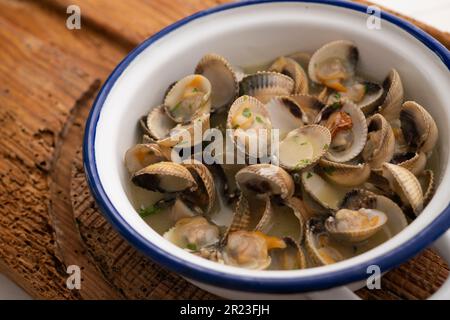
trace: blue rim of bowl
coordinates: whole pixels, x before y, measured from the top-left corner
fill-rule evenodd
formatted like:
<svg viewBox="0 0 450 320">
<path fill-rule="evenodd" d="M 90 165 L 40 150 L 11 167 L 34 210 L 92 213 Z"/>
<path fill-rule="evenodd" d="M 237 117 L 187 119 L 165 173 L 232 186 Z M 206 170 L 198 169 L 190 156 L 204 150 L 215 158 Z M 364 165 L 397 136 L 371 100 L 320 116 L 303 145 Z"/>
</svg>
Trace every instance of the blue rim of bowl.
<svg viewBox="0 0 450 320">
<path fill-rule="evenodd" d="M 118 230 L 120 234 L 139 250 L 155 261 L 175 272 L 193 280 L 219 287 L 249 292 L 280 293 L 297 293 L 325 289 L 358 281 L 367 278 L 367 265 L 378 265 L 383 272 L 396 266 L 410 258 L 426 247 L 450 228 L 450 203 L 436 219 L 412 238 L 402 245 L 382 255 L 376 257 L 364 263 L 341 270 L 325 273 L 318 276 L 302 276 L 286 278 L 266 278 L 238 275 L 222 272 L 185 261 L 160 248 L 137 233 L 121 216 L 108 197 L 100 181 L 97 169 L 94 149 L 97 123 L 104 103 L 109 93 L 116 81 L 127 67 L 141 52 L 166 35 L 193 20 L 226 10 L 253 5 L 268 3 L 285 2 L 313 3 L 330 5 L 367 13 L 367 6 L 346 1 L 334 0 L 250 0 L 222 5 L 196 13 L 177 22 L 163 29 L 146 40 L 129 53 L 114 70 L 103 85 L 94 103 L 87 120 L 83 146 L 83 161 L 89 186 L 98 205 L 108 221 Z M 389 13 L 382 12 L 381 17 L 406 31 L 424 44 L 440 58 L 450 70 L 450 53 L 444 46 L 424 31 L 410 23 Z"/>
</svg>

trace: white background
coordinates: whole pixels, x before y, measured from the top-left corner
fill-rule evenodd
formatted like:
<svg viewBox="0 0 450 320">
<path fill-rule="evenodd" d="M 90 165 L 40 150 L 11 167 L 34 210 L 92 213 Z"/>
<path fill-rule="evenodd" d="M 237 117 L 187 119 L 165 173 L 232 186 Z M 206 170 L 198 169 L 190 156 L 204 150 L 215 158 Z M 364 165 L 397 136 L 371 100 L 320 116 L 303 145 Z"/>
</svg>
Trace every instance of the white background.
<svg viewBox="0 0 450 320">
<path fill-rule="evenodd" d="M 370 0 L 373 2 L 407 15 L 444 31 L 450 32 L 450 0 Z M 22 290 L 18 287 L 7 278 L 0 274 L 0 299 L 25 299 L 30 297 Z"/>
</svg>

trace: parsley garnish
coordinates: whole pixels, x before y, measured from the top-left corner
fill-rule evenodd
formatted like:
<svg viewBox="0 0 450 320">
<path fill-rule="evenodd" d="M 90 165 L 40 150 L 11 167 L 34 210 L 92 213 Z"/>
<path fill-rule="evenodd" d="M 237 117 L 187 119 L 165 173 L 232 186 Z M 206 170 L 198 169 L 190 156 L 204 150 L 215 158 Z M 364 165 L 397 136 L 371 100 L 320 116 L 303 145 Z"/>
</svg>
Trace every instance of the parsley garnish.
<svg viewBox="0 0 450 320">
<path fill-rule="evenodd" d="M 251 117 L 252 114 L 250 109 L 249 108 L 245 108 L 242 113 L 243 116 L 247 118 Z"/>
<path fill-rule="evenodd" d="M 200 91 L 196 88 L 194 88 L 193 87 L 192 92 L 195 92 L 193 93 Z"/>
<path fill-rule="evenodd" d="M 338 93 L 335 93 L 334 96 L 336 99 L 340 99 L 341 97 L 342 96 Z"/>
<path fill-rule="evenodd" d="M 181 105 L 181 101 L 180 101 L 170 110 L 172 111 L 176 111 Z"/>
<path fill-rule="evenodd" d="M 193 243 L 189 243 L 186 245 L 186 249 L 187 248 L 193 251 L 197 251 L 197 246 Z"/>
<path fill-rule="evenodd" d="M 256 117 L 256 121 L 259 123 L 264 123 L 264 122 L 261 117 L 257 116 Z"/>
<path fill-rule="evenodd" d="M 331 107 L 332 109 L 337 110 L 341 108 L 342 106 L 343 105 L 339 102 L 336 102 L 332 104 Z"/>
<path fill-rule="evenodd" d="M 302 146 L 307 144 L 307 142 L 304 142 L 300 144 Z"/>
<path fill-rule="evenodd" d="M 307 159 L 303 159 L 301 160 L 300 160 L 294 168 L 295 169 L 299 169 L 310 164 L 311 162 L 311 160 Z"/>
<path fill-rule="evenodd" d="M 138 212 L 141 217 L 141 218 L 145 218 L 158 212 L 162 209 L 161 208 L 155 205 L 153 205 L 148 207 L 139 209 L 139 211 Z"/>
<path fill-rule="evenodd" d="M 336 171 L 336 168 L 330 167 L 324 167 L 323 170 L 326 174 L 331 175 Z"/>
<path fill-rule="evenodd" d="M 311 178 L 313 176 L 311 172 L 308 172 L 306 176 L 307 179 Z"/>
<path fill-rule="evenodd" d="M 329 147 L 329 145 L 328 144 L 324 144 L 323 149 L 323 150 L 327 150 Z"/>
</svg>

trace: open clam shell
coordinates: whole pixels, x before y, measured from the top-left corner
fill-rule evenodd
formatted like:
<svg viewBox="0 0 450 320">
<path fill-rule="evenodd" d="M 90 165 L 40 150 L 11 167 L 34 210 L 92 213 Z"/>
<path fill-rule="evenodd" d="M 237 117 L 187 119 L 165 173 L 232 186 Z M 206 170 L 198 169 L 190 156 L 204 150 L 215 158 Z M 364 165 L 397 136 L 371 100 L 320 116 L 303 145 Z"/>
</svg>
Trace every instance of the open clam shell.
<svg viewBox="0 0 450 320">
<path fill-rule="evenodd" d="M 261 71 L 256 73 L 245 76 L 240 83 L 240 95 L 247 95 L 255 97 L 263 103 L 267 103 L 272 98 L 278 96 L 286 96 L 291 94 L 294 89 L 294 80 L 286 75 L 277 72 Z"/>
<path fill-rule="evenodd" d="M 236 144 L 238 149 L 254 158 L 264 157 L 270 155 L 271 133 L 272 125 L 270 119 L 270 115 L 266 107 L 256 98 L 248 96 L 242 96 L 233 103 L 229 111 L 227 119 L 227 128 L 232 130 L 233 140 Z"/>
<path fill-rule="evenodd" d="M 391 162 L 407 169 L 417 176 L 424 170 L 427 162 L 427 157 L 425 153 L 421 152 L 416 153 L 410 152 L 400 154 L 396 154 L 393 158 Z"/>
<path fill-rule="evenodd" d="M 384 162 L 390 162 L 394 154 L 395 138 L 391 127 L 387 120 L 380 114 L 375 114 L 368 119 L 367 118 L 368 135 L 366 144 L 362 152 L 362 158 L 373 168 L 380 168 Z"/>
<path fill-rule="evenodd" d="M 405 204 L 409 204 L 416 215 L 419 215 L 423 208 L 423 194 L 422 189 L 420 183 L 413 173 L 406 169 L 398 165 L 393 164 L 389 163 L 385 163 L 383 166 L 383 175 L 387 178 L 391 185 L 391 188 L 398 194 L 401 199 Z"/>
<path fill-rule="evenodd" d="M 146 129 L 150 136 L 157 141 L 164 139 L 168 137 L 171 129 L 175 127 L 178 124 L 172 120 L 167 114 L 163 104 L 152 109 L 148 115 L 146 119 Z"/>
<path fill-rule="evenodd" d="M 165 156 L 160 148 L 157 144 L 137 144 L 127 150 L 124 159 L 125 164 L 130 174 L 132 174 L 141 169 L 151 164 L 159 162 L 166 160 Z"/>
<path fill-rule="evenodd" d="M 189 160 L 183 164 L 189 171 L 194 178 L 197 184 L 198 188 L 190 192 L 185 193 L 183 196 L 202 208 L 204 214 L 210 213 L 215 204 L 216 198 L 216 191 L 215 187 L 214 178 L 209 170 L 205 165 L 198 161 L 194 160 Z"/>
<path fill-rule="evenodd" d="M 247 231 L 241 230 L 230 233 L 222 254 L 225 264 L 235 266 L 243 267 L 243 268 L 260 270 L 265 269 L 271 264 L 271 258 L 268 252 L 272 249 L 279 248 L 285 248 L 286 244 L 282 239 L 268 236 L 258 231 Z"/>
<path fill-rule="evenodd" d="M 346 91 L 344 82 L 352 78 L 354 75 L 359 56 L 358 50 L 354 43 L 346 40 L 338 40 L 326 44 L 319 49 L 312 55 L 308 68 L 308 74 L 311 80 L 324 85 L 337 91 Z"/>
<path fill-rule="evenodd" d="M 404 95 L 404 91 L 401 79 L 399 74 L 396 69 L 392 69 L 386 78 L 383 82 L 383 87 L 385 92 L 385 96 L 379 109 L 379 113 L 385 117 L 387 121 L 391 123 L 398 120 L 400 116 L 401 107 L 403 102 Z"/>
<path fill-rule="evenodd" d="M 245 167 L 236 174 L 235 178 L 239 188 L 245 192 L 248 191 L 254 192 L 261 195 L 278 196 L 284 199 L 290 198 L 293 195 L 295 186 L 292 178 L 286 171 L 279 167 L 271 164 L 256 164 Z"/>
<path fill-rule="evenodd" d="M 269 113 L 271 123 L 273 128 L 279 130 L 279 138 L 282 139 L 291 131 L 301 127 L 308 121 L 308 117 L 295 100 L 290 97 L 274 97 L 265 105 Z"/>
<path fill-rule="evenodd" d="M 366 240 L 372 236 L 382 228 L 387 221 L 387 216 L 379 210 L 367 208 L 360 208 L 359 210 L 341 209 L 336 212 L 334 216 L 328 218 L 325 223 L 325 227 L 332 237 L 340 241 L 355 243 Z"/>
<path fill-rule="evenodd" d="M 181 248 L 185 248 L 191 251 L 197 251 L 201 249 L 218 243 L 220 239 L 220 235 L 219 228 L 205 219 L 203 216 L 195 216 L 180 219 L 176 222 L 175 226 L 165 233 L 163 237 Z"/>
<path fill-rule="evenodd" d="M 288 76 L 294 80 L 294 86 L 293 93 L 297 94 L 307 94 L 309 91 L 309 81 L 305 71 L 299 63 L 293 59 L 288 57 L 284 57 L 282 56 L 275 60 L 269 68 L 269 71 L 273 71 L 281 73 Z"/>
<path fill-rule="evenodd" d="M 338 185 L 346 187 L 351 187 L 358 186 L 362 184 L 367 181 L 369 177 L 371 172 L 371 168 L 369 164 L 365 163 L 355 164 L 350 164 L 338 163 L 327 160 L 323 158 L 319 160 L 319 166 L 322 170 L 323 176 L 330 181 Z"/>
<path fill-rule="evenodd" d="M 304 124 L 313 124 L 317 116 L 320 112 L 326 105 L 318 98 L 314 96 L 310 95 L 305 95 L 297 94 L 295 95 L 291 95 L 290 98 L 291 99 L 296 102 L 296 103 L 300 108 L 305 116 L 302 117 Z"/>
<path fill-rule="evenodd" d="M 349 101 L 343 101 L 341 102 L 337 102 L 324 108 L 317 118 L 316 122 L 328 128 L 331 133 L 331 141 L 330 146 L 326 155 L 327 159 L 336 162 L 346 162 L 351 160 L 358 156 L 364 148 L 367 140 L 367 125 L 364 113 L 353 103 Z"/>
<path fill-rule="evenodd" d="M 269 269 L 274 270 L 290 270 L 303 269 L 307 267 L 306 257 L 301 246 L 298 242 L 293 239 L 289 237 L 283 237 L 283 241 L 285 242 L 286 246 L 285 248 L 275 248 L 270 251 L 271 263 Z"/>
<path fill-rule="evenodd" d="M 185 124 L 202 115 L 210 112 L 211 104 L 210 96 L 211 94 L 211 84 L 207 78 L 201 75 L 189 75 L 178 81 L 170 90 L 167 94 L 164 100 L 164 106 L 167 114 L 174 122 Z"/>
<path fill-rule="evenodd" d="M 239 91 L 239 87 L 236 74 L 230 63 L 223 57 L 216 54 L 210 53 L 202 57 L 195 69 L 195 74 L 200 74 L 207 78 L 211 84 L 211 105 L 212 111 L 220 110 L 228 106 L 233 102 Z"/>
<path fill-rule="evenodd" d="M 150 165 L 134 173 L 132 177 L 132 182 L 136 185 L 145 189 L 153 191 L 172 193 L 190 189 L 193 190 L 197 188 L 197 184 L 194 178 L 189 171 L 183 165 L 172 162 L 158 162 Z"/>
<path fill-rule="evenodd" d="M 427 153 L 431 152 L 436 144 L 438 137 L 438 130 L 435 121 L 427 111 L 422 106 L 415 102 L 411 101 L 407 101 L 402 106 L 400 114 L 401 127 L 406 143 L 415 151 Z"/>
<path fill-rule="evenodd" d="M 210 114 L 208 113 L 200 116 L 189 123 L 185 124 L 178 124 L 170 130 L 168 137 L 157 141 L 158 144 L 164 147 L 173 147 L 177 145 L 180 147 L 189 147 L 198 144 L 202 142 L 203 135 L 210 127 Z M 196 132 L 200 133 L 202 134 L 196 134 Z"/>
<path fill-rule="evenodd" d="M 328 129 L 319 125 L 308 125 L 289 132 L 285 138 L 280 143 L 278 153 L 279 165 L 287 170 L 297 171 L 314 164 L 326 153 L 331 142 L 331 135 Z"/>
<path fill-rule="evenodd" d="M 306 251 L 311 261 L 314 265 L 320 266 L 332 264 L 343 260 L 351 256 L 351 248 L 342 245 L 332 238 L 326 230 L 322 219 L 313 218 L 308 220 L 306 229 L 305 244 Z"/>
<path fill-rule="evenodd" d="M 418 179 L 421 185 L 422 189 L 424 193 L 424 206 L 426 206 L 434 195 L 436 187 L 436 184 L 433 171 L 428 169 L 424 171 L 418 175 Z"/>
</svg>

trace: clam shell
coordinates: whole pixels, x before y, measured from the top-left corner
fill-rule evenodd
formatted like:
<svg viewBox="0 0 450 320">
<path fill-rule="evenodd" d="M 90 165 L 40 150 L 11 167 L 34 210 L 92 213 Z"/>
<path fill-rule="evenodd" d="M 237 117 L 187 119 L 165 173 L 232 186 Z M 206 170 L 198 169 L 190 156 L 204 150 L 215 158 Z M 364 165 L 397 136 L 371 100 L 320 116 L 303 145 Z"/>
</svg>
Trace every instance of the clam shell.
<svg viewBox="0 0 450 320">
<path fill-rule="evenodd" d="M 255 97 L 263 103 L 267 103 L 272 97 L 290 95 L 294 89 L 294 80 L 287 76 L 277 72 L 262 71 L 245 76 L 240 83 L 240 95 L 247 95 Z"/>
<path fill-rule="evenodd" d="M 308 66 L 311 58 L 311 54 L 306 52 L 295 52 L 293 53 L 288 55 L 287 57 L 292 59 L 298 63 L 304 70 L 308 70 Z"/>
<path fill-rule="evenodd" d="M 274 270 L 290 270 L 303 269 L 307 267 L 306 257 L 301 246 L 298 242 L 293 239 L 289 237 L 283 237 L 283 241 L 285 242 L 286 246 L 285 248 L 278 248 L 270 250 L 271 263 L 269 269 Z"/>
<path fill-rule="evenodd" d="M 163 105 L 161 105 L 152 109 L 148 115 L 146 121 L 145 127 L 150 136 L 156 140 L 156 141 L 164 139 L 169 135 L 171 129 L 176 126 L 176 122 L 173 121 L 167 114 Z"/>
<path fill-rule="evenodd" d="M 291 95 L 290 98 L 295 101 L 300 108 L 307 117 L 302 121 L 306 124 L 313 124 L 317 116 L 320 112 L 325 106 L 325 104 L 321 102 L 319 98 L 309 95 L 303 95 L 298 94 L 294 95 Z"/>
<path fill-rule="evenodd" d="M 319 125 L 308 125 L 292 131 L 280 142 L 278 153 L 279 165 L 287 170 L 291 170 L 296 171 L 315 164 L 327 151 L 331 141 L 331 136 L 328 129 Z"/>
<path fill-rule="evenodd" d="M 132 177 L 132 182 L 138 186 L 152 191 L 167 192 L 178 192 L 190 189 L 193 190 L 197 188 L 196 181 L 189 171 L 183 165 L 172 162 L 158 162 L 150 165 L 136 172 Z"/>
<path fill-rule="evenodd" d="M 383 212 L 373 209 L 360 208 L 358 211 L 346 209 L 342 209 L 337 212 L 334 217 L 330 217 L 326 220 L 325 225 L 326 230 L 330 233 L 330 235 L 339 241 L 354 243 L 357 243 L 368 239 L 380 230 L 387 222 L 387 216 Z M 375 224 L 362 227 L 354 225 L 352 222 L 348 222 L 347 229 L 339 228 L 339 224 L 343 222 L 347 219 L 358 219 L 352 216 L 350 217 L 346 216 L 347 213 L 354 213 L 366 216 L 369 220 L 378 216 L 378 219 Z"/>
<path fill-rule="evenodd" d="M 163 235 L 163 237 L 181 248 L 186 248 L 192 251 L 197 251 L 201 249 L 215 244 L 219 242 L 219 234 L 220 236 L 219 228 L 209 222 L 203 216 L 195 216 L 193 217 L 183 218 L 177 221 L 174 227 L 173 227 Z"/>
<path fill-rule="evenodd" d="M 265 105 L 269 113 L 271 123 L 273 128 L 279 130 L 279 136 L 281 140 L 291 131 L 298 128 L 302 127 L 308 120 L 307 116 L 296 102 L 295 100 L 290 97 L 274 97 Z"/>
<path fill-rule="evenodd" d="M 230 224 L 225 232 L 221 241 L 222 245 L 226 243 L 228 235 L 233 232 L 240 230 L 248 230 L 251 222 L 251 214 L 248 200 L 242 193 L 236 203 L 236 206 L 234 212 L 233 217 Z"/>
<path fill-rule="evenodd" d="M 328 150 L 326 157 L 329 160 L 340 163 L 350 161 L 360 154 L 362 150 L 363 150 L 367 140 L 367 125 L 364 113 L 353 103 L 349 101 L 344 101 L 344 102 L 331 105 L 324 108 L 315 121 L 323 124 L 326 120 L 326 115 L 328 117 L 336 111 L 344 112 L 350 116 L 352 120 L 352 127 L 351 129 L 353 141 L 350 147 L 341 151 L 336 151 L 331 147 Z M 335 138 L 332 138 L 330 146 L 332 145 Z"/>
<path fill-rule="evenodd" d="M 293 195 L 295 187 L 293 179 L 286 171 L 279 167 L 271 164 L 256 164 L 245 167 L 238 172 L 235 177 L 237 183 L 241 190 L 249 190 L 259 194 L 266 194 L 272 196 L 279 196 L 283 199 L 289 198 Z"/>
<path fill-rule="evenodd" d="M 412 172 L 416 176 L 420 174 L 425 168 L 427 161 L 427 157 L 425 153 L 421 152 L 417 153 L 410 153 L 403 155 L 398 155 L 393 159 L 393 163 L 405 168 Z"/>
<path fill-rule="evenodd" d="M 383 83 L 383 87 L 385 91 L 385 95 L 384 100 L 379 108 L 379 113 L 385 117 L 387 121 L 391 123 L 399 118 L 404 95 L 404 92 L 402 82 L 400 76 L 396 70 L 392 69 Z"/>
<path fill-rule="evenodd" d="M 187 123 L 202 115 L 210 112 L 211 104 L 211 84 L 206 77 L 196 74 L 198 75 L 188 75 L 177 82 L 170 90 L 167 94 L 164 100 L 164 105 L 167 115 L 174 121 L 178 123 Z"/>
<path fill-rule="evenodd" d="M 324 179 L 318 174 L 310 170 L 311 171 L 304 171 L 301 176 L 302 183 L 305 190 L 309 195 L 321 205 L 325 208 L 333 210 L 337 210 L 342 202 L 346 194 L 347 190 L 342 187 L 338 187 L 328 182 Z"/>
<path fill-rule="evenodd" d="M 228 106 L 233 102 L 239 91 L 239 87 L 236 74 L 231 65 L 223 56 L 211 53 L 202 57 L 195 69 L 195 73 L 205 76 L 211 82 L 211 103 L 212 111 L 216 111 Z"/>
<path fill-rule="evenodd" d="M 163 161 L 166 159 L 161 150 L 157 144 L 138 144 L 128 149 L 124 157 L 124 161 L 129 173 L 133 174 L 135 172 L 151 164 Z"/>
<path fill-rule="evenodd" d="M 424 171 L 418 175 L 418 179 L 424 192 L 424 206 L 425 206 L 429 203 L 433 196 L 435 192 L 436 186 L 436 184 L 433 171 L 428 169 Z"/>
<path fill-rule="evenodd" d="M 438 137 L 438 130 L 435 121 L 427 111 L 419 104 L 413 101 L 408 101 L 403 104 L 400 114 L 401 125 L 403 134 L 408 145 L 419 152 L 430 153 L 436 144 Z"/>
<path fill-rule="evenodd" d="M 366 144 L 362 152 L 362 156 L 365 162 L 367 162 L 373 168 L 380 168 L 384 162 L 390 162 L 394 154 L 395 138 L 391 127 L 387 120 L 380 114 L 376 114 L 367 119 L 368 135 Z"/>
<path fill-rule="evenodd" d="M 330 59 L 336 58 L 344 62 L 344 66 L 348 74 L 348 78 L 350 78 L 354 75 L 359 56 L 358 50 L 354 43 L 350 41 L 344 40 L 338 40 L 326 44 L 316 51 L 312 56 L 309 63 L 308 70 L 308 74 L 311 80 L 317 83 L 321 83 L 321 82 L 317 75 L 318 68 L 325 62 Z"/>
<path fill-rule="evenodd" d="M 214 178 L 209 170 L 205 165 L 200 162 L 196 160 L 188 160 L 188 162 L 184 162 L 183 164 L 190 172 L 196 181 L 198 186 L 199 187 L 188 196 L 195 203 L 202 206 L 204 209 L 204 214 L 210 213 L 215 204 L 216 198 L 216 191 L 215 187 Z"/>
<path fill-rule="evenodd" d="M 294 88 L 293 93 L 303 94 L 307 94 L 309 91 L 309 81 L 305 72 L 301 65 L 291 58 L 282 56 L 275 60 L 271 66 L 269 67 L 269 71 L 273 71 L 278 72 L 284 74 L 288 76 L 294 80 Z"/>
<path fill-rule="evenodd" d="M 169 133 L 169 136 L 156 142 L 163 147 L 173 147 L 177 145 L 181 147 L 185 147 L 192 146 L 201 142 L 203 138 L 203 133 L 207 131 L 210 127 L 210 114 L 208 113 L 200 116 L 189 123 L 184 125 L 179 124 L 172 128 Z M 202 134 L 195 135 L 196 130 Z M 190 138 L 187 141 L 186 138 Z"/>
<path fill-rule="evenodd" d="M 270 148 L 272 136 L 272 126 L 269 113 L 266 107 L 256 98 L 248 96 L 242 96 L 233 103 L 229 111 L 227 119 L 227 129 L 235 129 L 230 132 L 233 136 L 233 139 L 239 151 L 244 153 L 255 159 L 262 157 L 265 157 L 271 154 Z M 244 117 L 244 110 L 248 110 L 247 115 Z"/>
<path fill-rule="evenodd" d="M 319 165 L 323 172 L 323 176 L 333 183 L 347 187 L 352 187 L 360 185 L 364 183 L 369 177 L 371 172 L 371 168 L 369 164 L 365 163 L 357 164 L 350 164 L 338 163 L 327 160 L 323 158 L 319 160 Z"/>
<path fill-rule="evenodd" d="M 383 166 L 383 174 L 390 182 L 391 186 L 398 194 L 402 200 L 404 202 L 410 205 L 416 215 L 420 214 L 423 208 L 423 194 L 422 189 L 420 183 L 413 173 L 406 169 L 400 166 L 394 164 L 386 163 Z"/>
</svg>

